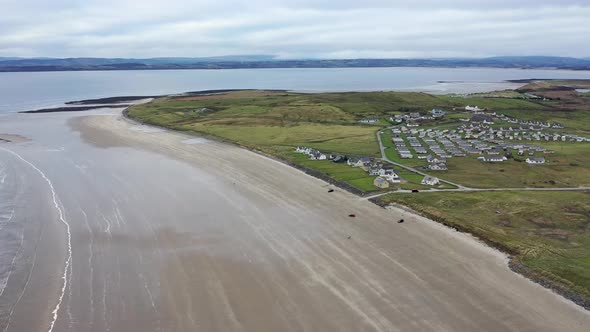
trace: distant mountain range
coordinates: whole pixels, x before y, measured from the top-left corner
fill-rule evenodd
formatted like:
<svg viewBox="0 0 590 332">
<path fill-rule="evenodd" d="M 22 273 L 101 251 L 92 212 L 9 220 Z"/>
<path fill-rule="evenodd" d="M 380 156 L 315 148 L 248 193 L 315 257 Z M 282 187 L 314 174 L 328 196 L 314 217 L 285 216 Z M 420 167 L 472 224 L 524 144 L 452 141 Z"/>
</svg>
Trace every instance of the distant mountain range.
<svg viewBox="0 0 590 332">
<path fill-rule="evenodd" d="M 123 58 L 0 58 L 0 72 L 45 71 L 119 70 L 153 70 L 176 69 L 227 69 L 250 68 L 335 68 L 358 67 L 481 67 L 504 68 L 540 68 L 582 70 L 590 70 L 590 58 L 553 57 L 549 56 L 507 56 L 471 59 L 472 58 L 430 59 L 312 59 L 290 60 L 278 59 L 271 55 L 233 55 L 227 56 L 193 58 L 185 57 L 151 58 L 145 59 Z"/>
</svg>

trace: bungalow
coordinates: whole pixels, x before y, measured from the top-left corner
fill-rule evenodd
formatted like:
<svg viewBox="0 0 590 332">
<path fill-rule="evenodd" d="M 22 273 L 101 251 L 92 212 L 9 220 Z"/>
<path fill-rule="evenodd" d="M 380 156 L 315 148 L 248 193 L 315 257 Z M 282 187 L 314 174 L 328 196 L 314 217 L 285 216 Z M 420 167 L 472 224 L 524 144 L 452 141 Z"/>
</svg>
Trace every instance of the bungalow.
<svg viewBox="0 0 590 332">
<path fill-rule="evenodd" d="M 429 185 L 431 186 L 438 185 L 440 182 L 438 178 L 427 175 L 426 175 L 421 182 L 422 185 Z"/>
<path fill-rule="evenodd" d="M 478 158 L 476 158 L 485 162 L 502 162 L 507 160 L 508 159 L 504 156 L 483 156 Z"/>
<path fill-rule="evenodd" d="M 347 162 L 348 165 L 354 167 L 362 167 L 371 163 L 372 162 L 371 158 L 367 157 L 364 157 L 360 158 L 349 158 Z"/>
<path fill-rule="evenodd" d="M 360 120 L 359 122 L 361 123 L 368 124 L 374 124 L 378 122 L 379 122 L 379 120 L 378 118 L 370 117 L 369 118 L 365 118 Z"/>
<path fill-rule="evenodd" d="M 349 158 L 347 161 L 347 165 L 353 167 L 361 167 L 363 164 L 360 158 Z"/>
<path fill-rule="evenodd" d="M 465 110 L 470 111 L 476 112 L 479 111 L 483 111 L 483 109 L 481 109 L 477 106 L 473 106 L 467 105 L 466 107 L 465 105 Z"/>
<path fill-rule="evenodd" d="M 378 176 L 380 177 L 376 177 L 373 184 L 377 187 L 382 189 L 386 189 L 389 188 L 389 183 L 384 177 Z"/>
<path fill-rule="evenodd" d="M 312 148 L 301 146 L 297 146 L 299 147 L 296 147 L 295 151 L 298 153 L 303 153 L 307 154 L 310 153 L 311 149 Z"/>
<path fill-rule="evenodd" d="M 445 163 L 446 161 L 447 160 L 443 158 L 431 157 L 429 158 L 427 158 L 427 162 L 430 163 L 436 164 L 441 163 Z"/>
<path fill-rule="evenodd" d="M 526 163 L 529 164 L 544 164 L 545 162 L 545 158 L 541 157 L 533 158 L 530 157 L 526 159 Z"/>
<path fill-rule="evenodd" d="M 327 158 L 327 156 L 319 151 L 315 150 L 316 151 L 311 152 L 310 157 L 311 160 L 326 160 Z"/>
<path fill-rule="evenodd" d="M 368 174 L 372 176 L 379 175 L 379 172 L 381 168 L 381 165 L 377 164 L 372 164 L 368 166 Z"/>
<path fill-rule="evenodd" d="M 433 117 L 438 118 L 436 117 L 441 117 L 445 115 L 445 112 L 443 110 L 439 109 L 432 109 L 431 113 Z"/>
<path fill-rule="evenodd" d="M 395 116 L 393 116 L 389 118 L 389 121 L 392 122 L 399 123 L 403 122 L 403 118 L 401 116 L 397 115 Z"/>
<path fill-rule="evenodd" d="M 500 153 L 501 152 L 495 149 L 491 149 L 487 151 L 487 154 L 490 155 L 499 155 Z"/>
<path fill-rule="evenodd" d="M 384 178 L 393 183 L 399 183 L 400 179 L 398 175 L 394 170 L 392 165 L 386 164 L 381 167 L 378 172 L 378 175 Z"/>
<path fill-rule="evenodd" d="M 430 170 L 437 171 L 444 171 L 448 170 L 446 163 L 437 163 L 435 164 L 431 164 L 428 166 L 427 166 Z"/>
</svg>

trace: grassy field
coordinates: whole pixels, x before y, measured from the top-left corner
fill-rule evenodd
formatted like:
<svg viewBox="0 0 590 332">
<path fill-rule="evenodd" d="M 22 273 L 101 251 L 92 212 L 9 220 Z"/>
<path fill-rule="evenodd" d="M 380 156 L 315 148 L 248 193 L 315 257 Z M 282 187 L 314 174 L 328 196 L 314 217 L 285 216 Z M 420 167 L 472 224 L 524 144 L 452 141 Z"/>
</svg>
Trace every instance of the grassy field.
<svg viewBox="0 0 590 332">
<path fill-rule="evenodd" d="M 514 152 L 514 159 L 499 163 L 485 163 L 473 158 L 452 158 L 448 160 L 449 171 L 444 172 L 444 178 L 467 186 L 482 188 L 513 187 L 567 187 L 590 186 L 590 144 L 579 143 L 549 143 L 541 145 L 557 152 L 546 156 L 547 164 L 541 165 L 530 165 L 525 162 L 526 156 L 518 156 Z"/>
<path fill-rule="evenodd" d="M 443 221 L 498 244 L 516 255 L 524 265 L 533 269 L 543 275 L 558 281 L 583 294 L 590 295 L 590 192 L 521 192 L 433 193 L 392 194 L 381 197 L 384 202 L 393 202 L 407 206 L 437 220 Z"/>
<path fill-rule="evenodd" d="M 344 163 L 336 163 L 326 160 L 319 161 L 309 160 L 305 155 L 293 152 L 289 149 L 277 153 L 287 160 L 305 167 L 319 171 L 329 176 L 334 179 L 345 182 L 363 191 L 368 192 L 376 191 L 379 189 L 372 184 L 376 176 L 370 176 L 360 168 L 351 167 Z"/>
<path fill-rule="evenodd" d="M 424 113 L 435 107 L 442 108 L 450 112 L 444 118 L 425 124 L 422 128 L 453 129 L 460 123 L 459 118 L 469 117 L 463 110 L 465 105 L 476 105 L 521 118 L 563 122 L 569 132 L 586 133 L 590 128 L 590 113 L 582 111 L 576 112 L 564 111 L 563 107 L 555 108 L 555 101 L 547 102 L 525 100 L 520 98 L 507 98 L 511 95 L 521 96 L 518 92 L 502 92 L 502 98 L 494 98 L 489 95 L 458 96 L 440 96 L 410 92 L 367 92 L 303 94 L 274 91 L 245 90 L 204 95 L 187 95 L 161 98 L 147 104 L 130 107 L 129 115 L 144 122 L 214 137 L 272 154 L 284 159 L 291 159 L 290 152 L 298 145 L 311 147 L 327 153 L 375 157 L 380 156 L 376 135 L 377 131 L 389 124 L 385 121 L 392 115 L 416 111 Z M 433 174 L 464 185 L 475 187 L 548 187 L 590 185 L 590 144 L 549 145 L 556 153 L 548 157 L 548 165 L 531 166 L 521 161 L 513 160 L 497 164 L 483 163 L 472 158 L 454 158 L 449 160 L 449 171 Z M 385 130 L 381 136 L 386 149 L 385 153 L 391 160 L 413 167 L 423 167 L 427 162 L 417 159 L 400 159 L 391 142 L 391 131 Z M 368 180 L 348 179 L 342 176 L 342 180 L 364 190 L 369 190 Z M 293 162 L 318 170 L 328 170 L 320 163 L 297 159 Z M 357 121 L 368 116 L 380 118 L 380 122 L 375 125 L 361 125 Z"/>
</svg>

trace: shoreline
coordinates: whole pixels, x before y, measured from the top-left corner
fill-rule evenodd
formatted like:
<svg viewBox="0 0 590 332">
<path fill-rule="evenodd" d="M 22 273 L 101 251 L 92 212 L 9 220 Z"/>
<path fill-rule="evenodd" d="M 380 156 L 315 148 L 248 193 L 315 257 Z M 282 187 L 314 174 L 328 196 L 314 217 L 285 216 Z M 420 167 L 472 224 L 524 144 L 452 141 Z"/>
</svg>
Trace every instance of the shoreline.
<svg viewBox="0 0 590 332">
<path fill-rule="evenodd" d="M 525 70 L 560 71 L 566 71 L 577 72 L 590 71 L 590 67 L 576 68 L 544 67 L 529 67 L 525 66 L 515 67 L 489 66 L 480 66 L 476 65 L 472 66 L 445 65 L 429 66 L 410 65 L 408 66 L 400 65 L 366 66 L 290 66 L 250 67 L 246 66 L 242 67 L 189 67 L 191 66 L 183 67 L 176 66 L 172 68 L 168 67 L 140 67 L 118 68 L 76 68 L 64 67 L 54 68 L 50 66 L 46 68 L 44 67 L 0 67 L 0 73 L 20 73 L 43 72 L 91 72 L 136 71 L 163 71 L 186 70 L 201 70 L 205 71 L 228 70 L 252 70 L 303 69 L 371 69 L 394 68 L 419 68 L 442 69 L 500 69 Z"/>
<path fill-rule="evenodd" d="M 435 223 L 464 234 L 472 236 L 484 245 L 506 255 L 508 268 L 515 273 L 538 285 L 553 292 L 561 297 L 574 303 L 587 311 L 590 311 L 590 297 L 571 289 L 566 285 L 555 280 L 550 279 L 531 269 L 523 265 L 511 250 L 507 247 L 478 234 L 472 232 L 459 225 L 444 219 L 414 210 L 409 207 L 397 204 L 384 203 L 377 198 L 368 199 L 373 204 L 385 209 L 390 206 L 427 219 Z M 190 132 L 176 130 L 165 127 L 142 122 L 133 118 L 128 115 L 128 106 L 121 113 L 125 120 L 138 125 L 144 125 L 193 137 L 200 137 L 212 140 L 221 143 L 236 146 L 276 161 L 301 171 L 306 174 L 342 189 L 358 197 L 363 197 L 375 194 L 375 192 L 365 192 L 350 185 L 342 181 L 336 180 L 321 172 L 304 167 L 255 149 L 210 135 L 206 135 Z"/>
</svg>

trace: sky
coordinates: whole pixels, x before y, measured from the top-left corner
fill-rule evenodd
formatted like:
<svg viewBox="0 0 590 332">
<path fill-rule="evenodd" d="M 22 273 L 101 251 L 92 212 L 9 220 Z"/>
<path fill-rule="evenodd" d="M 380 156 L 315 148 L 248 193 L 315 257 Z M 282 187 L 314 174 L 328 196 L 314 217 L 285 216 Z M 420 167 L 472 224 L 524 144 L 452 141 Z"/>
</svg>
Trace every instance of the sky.
<svg viewBox="0 0 590 332">
<path fill-rule="evenodd" d="M 0 57 L 133 57 L 137 58 L 160 57 L 200 57 L 226 55 L 267 54 L 285 59 L 302 58 L 423 58 L 482 57 L 504 55 L 541 55 L 590 57 L 590 0 L 449 0 L 299 0 L 207 0 L 141 0 L 0 0 Z"/>
</svg>

